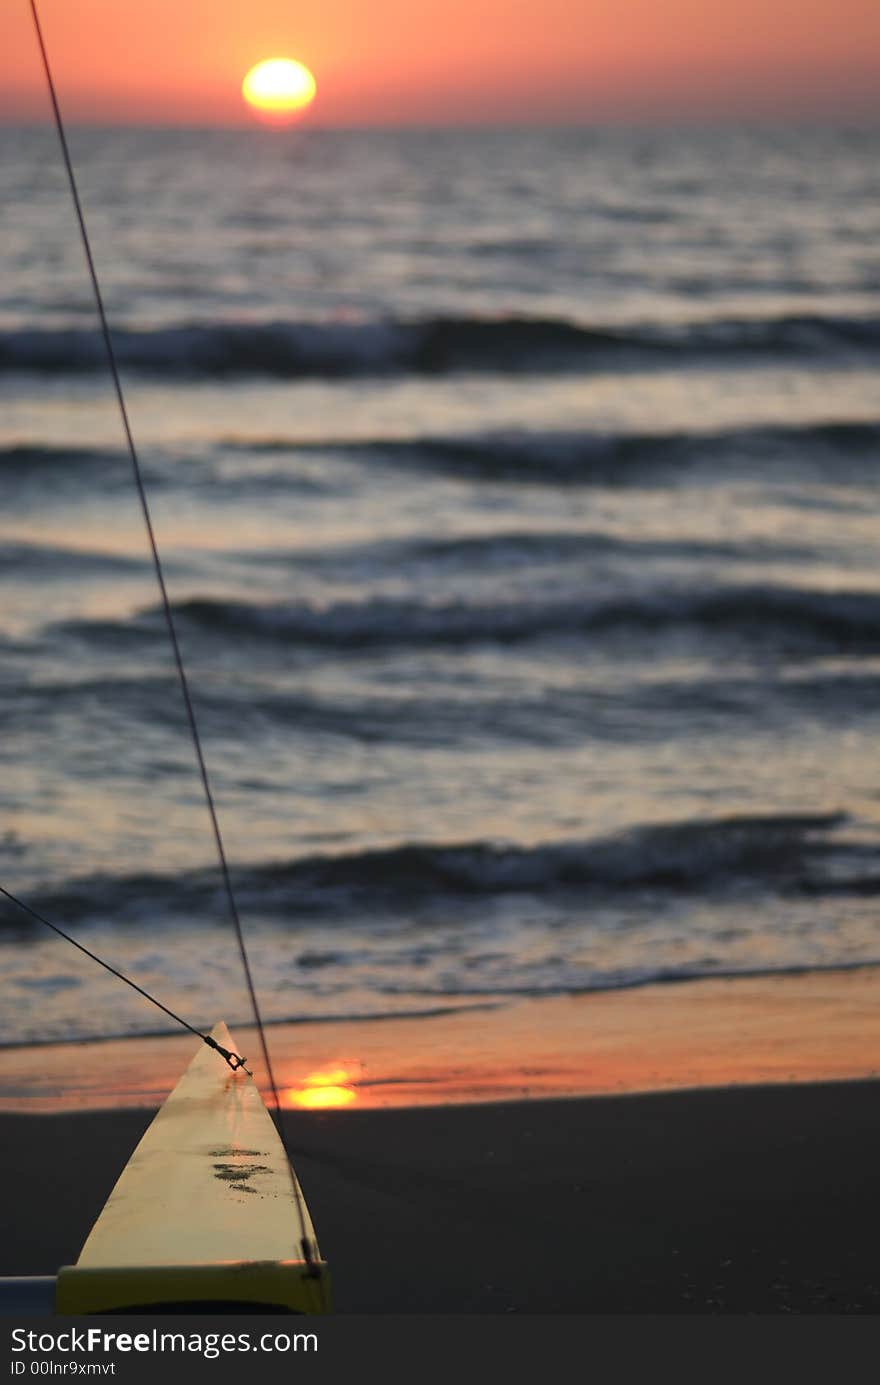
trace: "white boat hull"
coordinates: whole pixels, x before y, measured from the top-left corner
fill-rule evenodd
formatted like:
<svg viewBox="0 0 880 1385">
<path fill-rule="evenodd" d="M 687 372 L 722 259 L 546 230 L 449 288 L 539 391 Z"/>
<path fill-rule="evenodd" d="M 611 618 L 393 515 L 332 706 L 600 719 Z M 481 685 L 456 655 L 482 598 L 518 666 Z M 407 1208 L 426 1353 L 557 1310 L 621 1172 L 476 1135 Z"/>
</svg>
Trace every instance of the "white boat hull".
<svg viewBox="0 0 880 1385">
<path fill-rule="evenodd" d="M 278 1311 L 313 1313 L 329 1311 L 329 1282 L 305 1201 L 278 1134 L 252 1077 L 240 1069 L 233 1072 L 219 1054 L 202 1046 L 134 1151 L 85 1243 L 77 1263 L 59 1271 L 55 1310 L 64 1313 L 153 1310 L 190 1306 L 192 1311 Z M 219 1024 L 211 1036 L 226 1049 L 236 1049 L 225 1025 Z"/>
</svg>

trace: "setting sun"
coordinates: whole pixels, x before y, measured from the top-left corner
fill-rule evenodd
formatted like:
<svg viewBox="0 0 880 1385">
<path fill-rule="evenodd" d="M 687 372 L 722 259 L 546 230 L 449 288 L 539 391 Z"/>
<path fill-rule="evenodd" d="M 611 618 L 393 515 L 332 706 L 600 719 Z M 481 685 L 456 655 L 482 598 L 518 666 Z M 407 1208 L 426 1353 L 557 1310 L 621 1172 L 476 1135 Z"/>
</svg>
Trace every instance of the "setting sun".
<svg viewBox="0 0 880 1385">
<path fill-rule="evenodd" d="M 242 84 L 242 93 L 246 102 L 259 113 L 270 118 L 287 118 L 309 106 L 314 99 L 317 89 L 315 79 L 307 67 L 299 62 L 284 58 L 273 58 L 258 63 L 247 72 Z"/>
</svg>

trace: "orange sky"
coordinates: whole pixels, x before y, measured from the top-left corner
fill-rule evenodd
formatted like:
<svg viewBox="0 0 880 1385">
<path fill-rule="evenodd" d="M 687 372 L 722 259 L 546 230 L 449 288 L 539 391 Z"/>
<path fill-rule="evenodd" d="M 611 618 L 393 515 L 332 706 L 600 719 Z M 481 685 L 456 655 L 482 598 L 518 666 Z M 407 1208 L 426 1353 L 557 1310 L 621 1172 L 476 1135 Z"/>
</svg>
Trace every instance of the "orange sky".
<svg viewBox="0 0 880 1385">
<path fill-rule="evenodd" d="M 304 60 L 318 77 L 319 95 L 308 120 L 323 125 L 514 123 L 740 116 L 880 116 L 880 3 L 876 0 L 677 0 L 144 0 L 39 0 L 42 19 L 66 115 L 72 120 L 248 123 L 239 92 L 245 69 L 264 57 L 284 55 Z M 44 119 L 46 106 L 27 0 L 4 0 L 4 41 L 0 55 L 0 118 Z"/>
</svg>

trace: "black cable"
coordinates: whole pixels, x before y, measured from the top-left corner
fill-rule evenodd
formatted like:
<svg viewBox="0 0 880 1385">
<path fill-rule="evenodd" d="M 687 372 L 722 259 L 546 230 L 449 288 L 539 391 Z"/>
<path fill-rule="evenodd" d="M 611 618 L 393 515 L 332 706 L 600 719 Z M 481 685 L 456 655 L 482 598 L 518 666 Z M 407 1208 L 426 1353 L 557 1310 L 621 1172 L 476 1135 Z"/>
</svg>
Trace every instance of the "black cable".
<svg viewBox="0 0 880 1385">
<path fill-rule="evenodd" d="M 234 1070 L 245 1065 L 246 1059 L 223 1048 L 210 1036 L 200 1031 L 174 1012 L 139 985 L 91 951 L 59 927 L 0 885 L 0 893 L 15 906 L 56 933 L 110 973 L 124 982 L 167 1015 L 220 1053 Z"/>
</svg>

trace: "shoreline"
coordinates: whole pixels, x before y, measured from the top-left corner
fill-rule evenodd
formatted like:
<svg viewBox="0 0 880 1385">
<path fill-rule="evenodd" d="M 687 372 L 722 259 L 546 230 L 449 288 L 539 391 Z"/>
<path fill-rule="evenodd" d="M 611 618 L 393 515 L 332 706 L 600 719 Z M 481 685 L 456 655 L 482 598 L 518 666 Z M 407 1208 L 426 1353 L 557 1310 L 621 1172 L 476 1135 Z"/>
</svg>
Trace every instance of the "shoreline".
<svg viewBox="0 0 880 1385">
<path fill-rule="evenodd" d="M 663 983 L 628 989 L 500 1002 L 494 997 L 474 997 L 472 1006 L 426 1016 L 349 1021 L 308 1021 L 271 1025 L 270 1043 L 283 1106 L 292 1110 L 345 1107 L 351 1112 L 395 1108 L 468 1105 L 513 1101 L 872 1078 L 880 1069 L 880 966 Z M 191 1057 L 197 1041 L 189 1034 L 20 1047 L 0 1069 L 0 1112 L 43 1114 L 158 1107 Z M 238 1028 L 234 1036 L 241 1052 L 253 1055 L 259 1048 L 253 1029 Z"/>
</svg>

